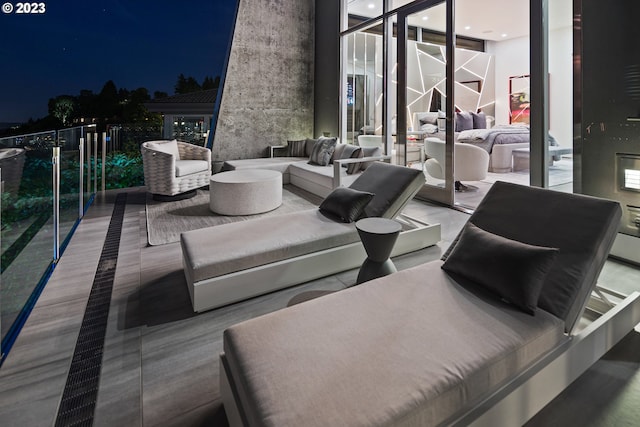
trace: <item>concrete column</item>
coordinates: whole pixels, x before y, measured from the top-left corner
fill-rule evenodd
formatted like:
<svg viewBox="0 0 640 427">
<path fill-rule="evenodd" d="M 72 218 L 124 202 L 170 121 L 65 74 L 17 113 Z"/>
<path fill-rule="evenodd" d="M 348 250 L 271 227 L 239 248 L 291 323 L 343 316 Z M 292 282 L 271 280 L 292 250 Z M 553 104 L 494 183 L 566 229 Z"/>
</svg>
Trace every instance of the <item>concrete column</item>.
<svg viewBox="0 0 640 427">
<path fill-rule="evenodd" d="M 213 160 L 222 160 L 264 157 L 270 145 L 280 145 L 288 140 L 301 139 L 313 136 L 314 74 L 315 9 L 313 0 L 240 0 L 238 12 L 215 137 L 212 147 Z"/>
</svg>

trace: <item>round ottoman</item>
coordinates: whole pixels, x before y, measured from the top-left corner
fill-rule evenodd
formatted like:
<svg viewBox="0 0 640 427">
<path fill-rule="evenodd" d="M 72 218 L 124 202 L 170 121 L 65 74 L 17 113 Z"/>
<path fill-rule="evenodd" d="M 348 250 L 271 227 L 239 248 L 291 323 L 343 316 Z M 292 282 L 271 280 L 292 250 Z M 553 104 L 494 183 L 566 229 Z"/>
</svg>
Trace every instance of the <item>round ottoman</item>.
<svg viewBox="0 0 640 427">
<path fill-rule="evenodd" d="M 278 208 L 282 203 L 282 174 L 278 171 L 254 169 L 243 169 L 219 173 L 211 176 L 209 188 L 210 196 L 210 210 L 221 215 L 251 215 L 265 212 Z"/>
</svg>

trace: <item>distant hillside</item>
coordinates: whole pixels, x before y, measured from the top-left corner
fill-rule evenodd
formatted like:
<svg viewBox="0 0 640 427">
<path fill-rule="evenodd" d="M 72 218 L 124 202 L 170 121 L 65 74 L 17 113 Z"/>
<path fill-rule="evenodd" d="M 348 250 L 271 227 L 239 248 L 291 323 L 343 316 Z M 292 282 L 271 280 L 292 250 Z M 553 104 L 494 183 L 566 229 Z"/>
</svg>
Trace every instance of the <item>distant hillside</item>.
<svg viewBox="0 0 640 427">
<path fill-rule="evenodd" d="M 0 122 L 0 130 L 3 130 L 8 129 L 21 124 L 22 123 L 12 122 Z"/>
</svg>

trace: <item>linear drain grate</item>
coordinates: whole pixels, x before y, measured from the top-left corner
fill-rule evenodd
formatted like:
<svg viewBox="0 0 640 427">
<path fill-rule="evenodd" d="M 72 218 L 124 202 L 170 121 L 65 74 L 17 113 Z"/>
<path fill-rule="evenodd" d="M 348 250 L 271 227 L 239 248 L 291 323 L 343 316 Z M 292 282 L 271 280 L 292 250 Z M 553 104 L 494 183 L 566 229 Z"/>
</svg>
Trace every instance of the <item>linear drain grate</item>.
<svg viewBox="0 0 640 427">
<path fill-rule="evenodd" d="M 109 309 L 115 274 L 119 246 L 123 223 L 127 193 L 117 194 L 112 215 L 84 315 L 57 415 L 55 426 L 92 426 L 99 385 L 104 345 Z"/>
</svg>

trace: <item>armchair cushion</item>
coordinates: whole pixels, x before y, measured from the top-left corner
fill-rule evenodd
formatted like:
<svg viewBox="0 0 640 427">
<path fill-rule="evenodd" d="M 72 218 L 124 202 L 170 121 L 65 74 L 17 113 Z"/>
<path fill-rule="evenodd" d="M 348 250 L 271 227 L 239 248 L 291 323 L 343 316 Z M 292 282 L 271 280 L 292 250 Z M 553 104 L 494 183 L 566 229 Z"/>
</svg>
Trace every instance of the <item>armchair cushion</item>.
<svg viewBox="0 0 640 427">
<path fill-rule="evenodd" d="M 173 155 L 179 161 L 180 157 L 177 140 L 176 139 L 168 141 L 152 141 L 147 144 L 147 148 L 157 151 L 163 152 L 169 154 Z"/>
<path fill-rule="evenodd" d="M 180 177 L 195 173 L 208 171 L 208 162 L 201 160 L 176 160 L 175 165 L 175 176 Z"/>
</svg>

